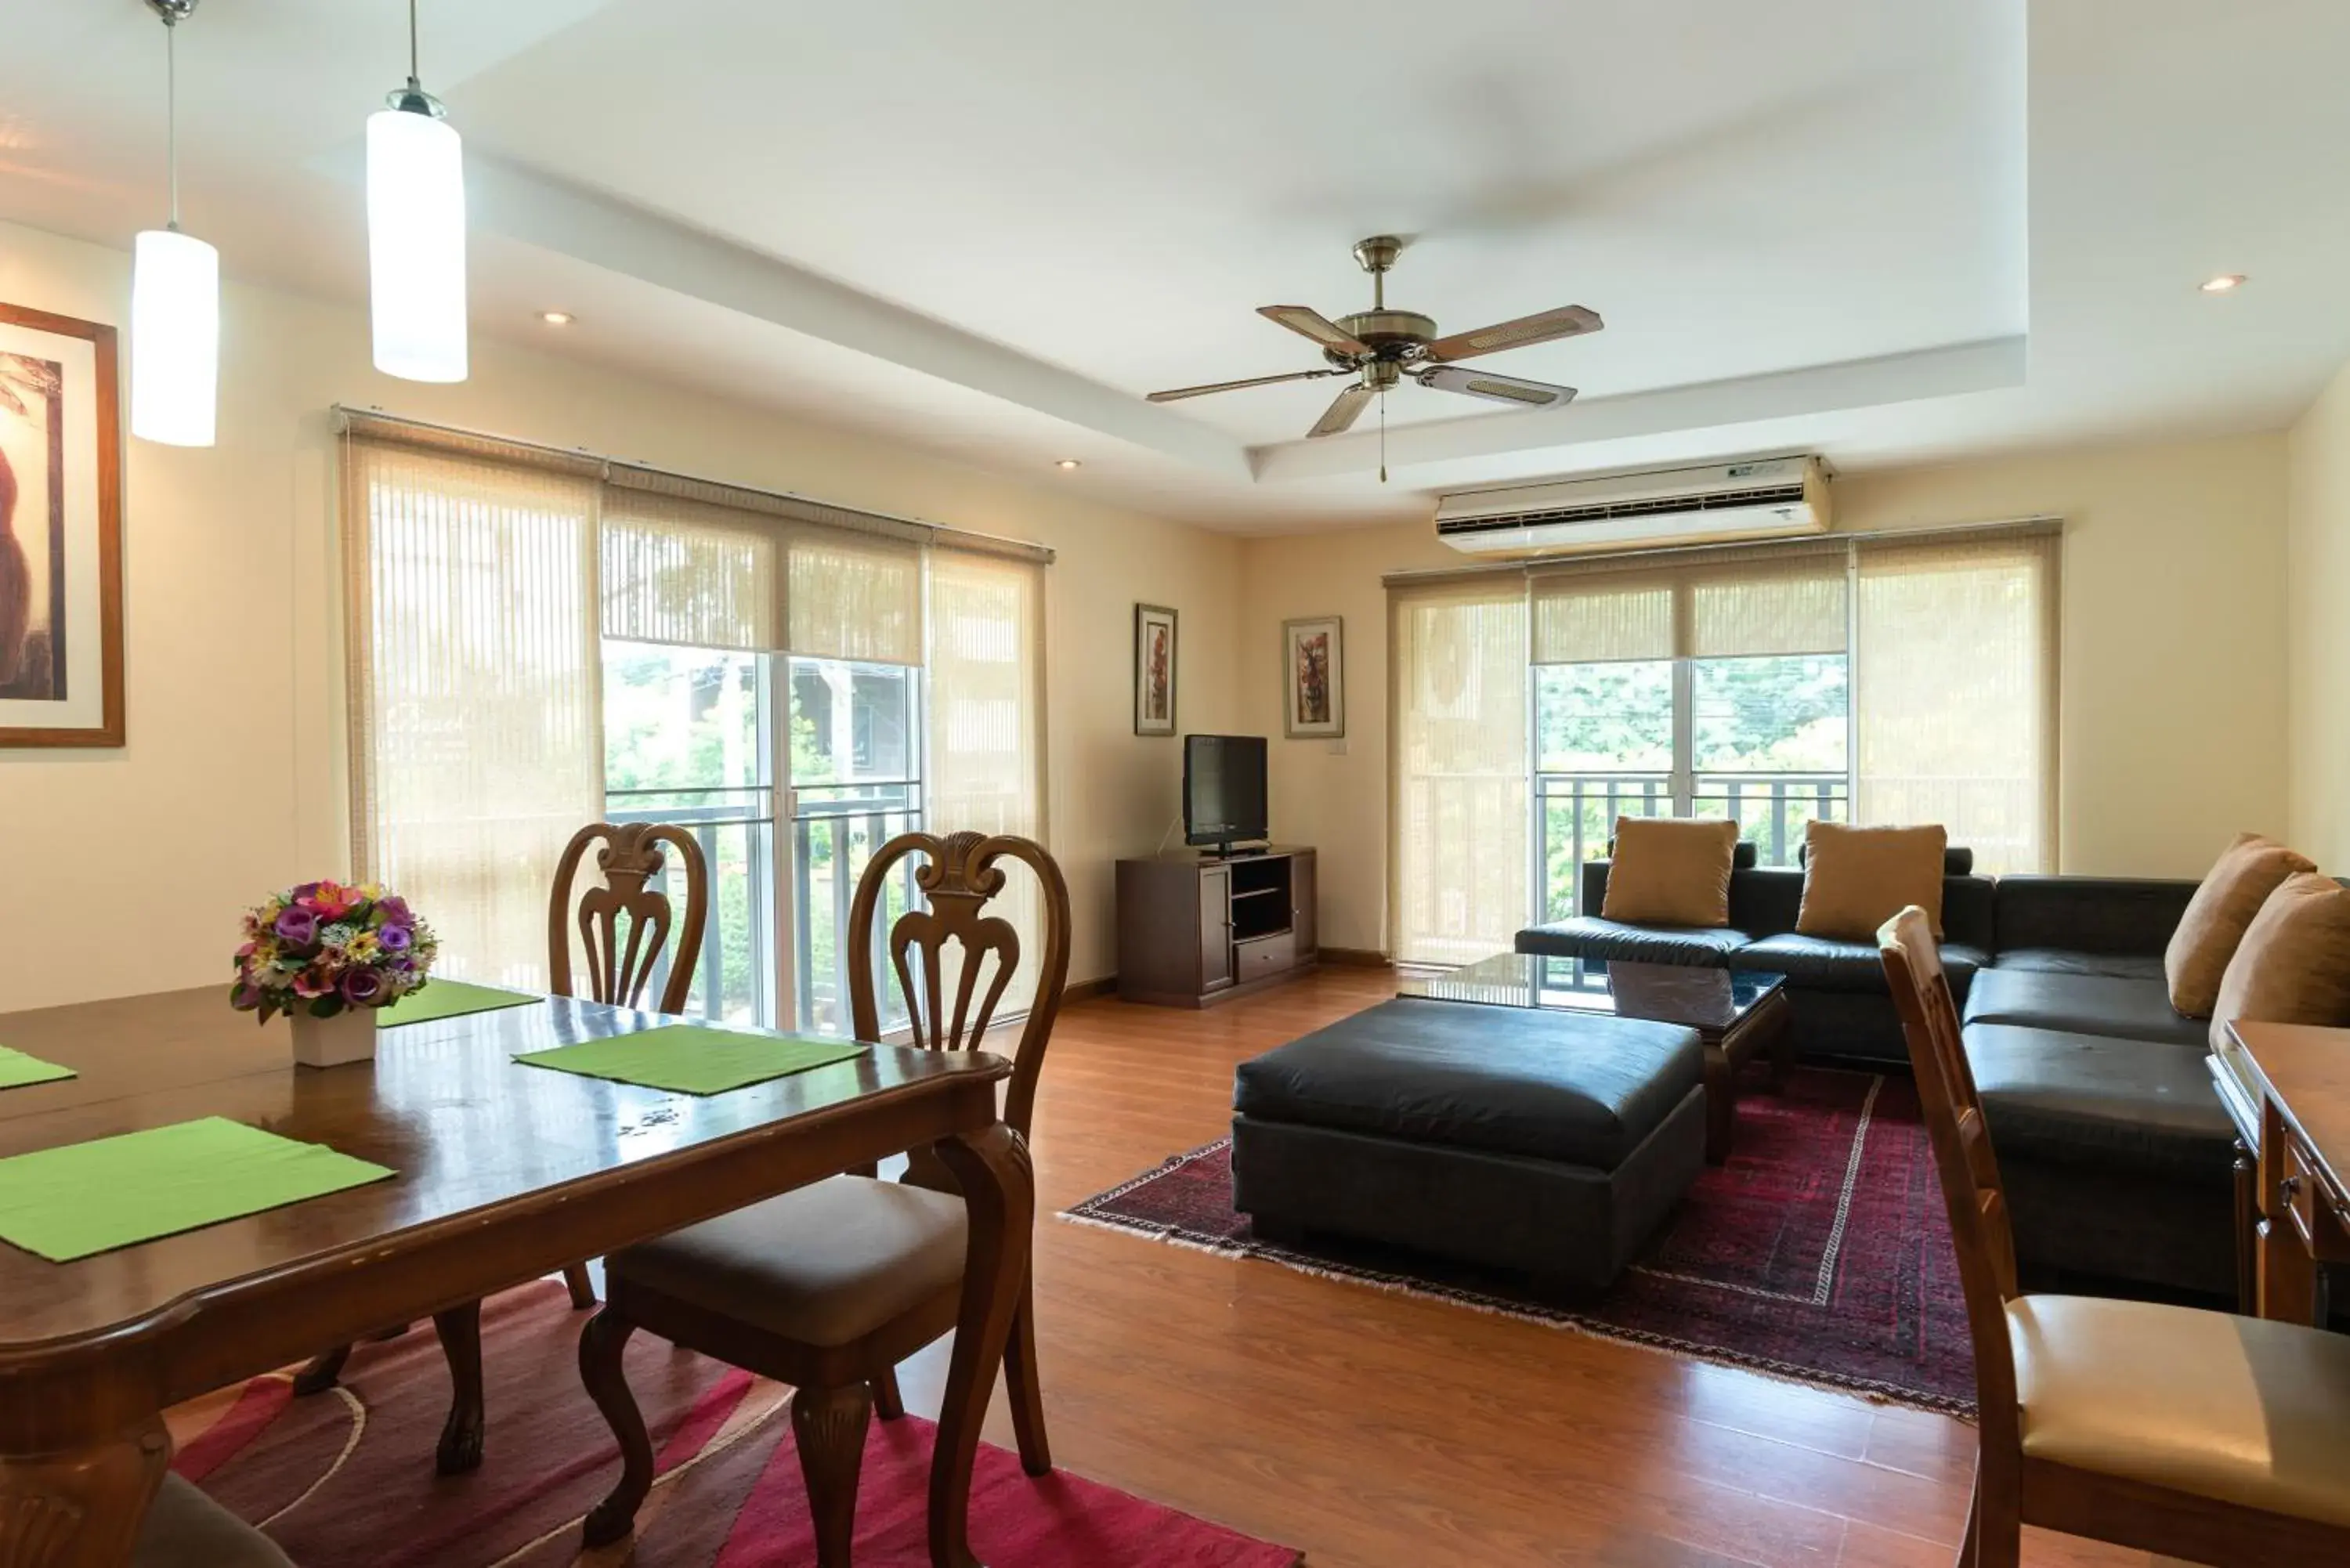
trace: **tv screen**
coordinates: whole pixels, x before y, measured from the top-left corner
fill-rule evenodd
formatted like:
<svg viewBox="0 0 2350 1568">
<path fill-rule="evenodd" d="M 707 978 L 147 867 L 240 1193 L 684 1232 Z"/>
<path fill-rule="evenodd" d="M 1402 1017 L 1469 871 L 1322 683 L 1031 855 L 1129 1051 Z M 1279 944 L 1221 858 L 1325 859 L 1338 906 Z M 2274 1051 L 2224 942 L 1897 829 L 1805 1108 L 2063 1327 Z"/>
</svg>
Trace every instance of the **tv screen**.
<svg viewBox="0 0 2350 1568">
<path fill-rule="evenodd" d="M 1183 803 L 1187 845 L 1217 846 L 1263 841 L 1268 836 L 1266 740 L 1263 737 L 1192 734 L 1185 738 Z"/>
</svg>

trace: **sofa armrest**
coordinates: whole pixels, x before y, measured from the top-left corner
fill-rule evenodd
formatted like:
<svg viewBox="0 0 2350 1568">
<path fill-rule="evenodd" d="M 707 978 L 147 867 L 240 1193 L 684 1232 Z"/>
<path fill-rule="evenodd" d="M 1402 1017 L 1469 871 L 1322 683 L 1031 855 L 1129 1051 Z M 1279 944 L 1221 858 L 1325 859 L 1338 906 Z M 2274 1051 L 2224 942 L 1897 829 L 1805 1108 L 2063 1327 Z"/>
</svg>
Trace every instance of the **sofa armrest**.
<svg viewBox="0 0 2350 1568">
<path fill-rule="evenodd" d="M 2190 880 L 2115 878 L 2060 876 L 2008 876 L 1998 878 L 1995 894 L 1995 933 L 1998 949 L 2050 948 L 2103 954 L 2161 956 L 2199 884 Z"/>
<path fill-rule="evenodd" d="M 1607 858 L 1584 862 L 1580 869 L 1577 910 L 1586 916 L 1597 917 L 1604 907 L 1607 886 L 1612 862 Z"/>
</svg>

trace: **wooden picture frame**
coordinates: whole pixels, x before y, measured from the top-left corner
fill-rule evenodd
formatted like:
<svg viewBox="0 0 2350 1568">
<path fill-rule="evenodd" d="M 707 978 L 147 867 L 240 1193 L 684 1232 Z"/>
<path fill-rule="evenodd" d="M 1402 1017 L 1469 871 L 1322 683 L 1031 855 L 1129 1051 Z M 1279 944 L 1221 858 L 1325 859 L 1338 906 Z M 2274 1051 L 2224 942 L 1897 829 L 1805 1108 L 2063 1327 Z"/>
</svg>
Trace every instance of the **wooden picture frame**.
<svg viewBox="0 0 2350 1568">
<path fill-rule="evenodd" d="M 1346 735 L 1343 639 L 1343 618 L 1333 616 L 1284 620 L 1283 627 L 1284 732 L 1288 738 L 1342 738 Z"/>
<path fill-rule="evenodd" d="M 1134 733 L 1144 736 L 1173 736 L 1177 732 L 1178 697 L 1178 614 L 1173 608 L 1137 603 L 1134 614 Z"/>
<path fill-rule="evenodd" d="M 121 462 L 115 327 L 0 303 L 0 748 L 124 746 Z"/>
</svg>

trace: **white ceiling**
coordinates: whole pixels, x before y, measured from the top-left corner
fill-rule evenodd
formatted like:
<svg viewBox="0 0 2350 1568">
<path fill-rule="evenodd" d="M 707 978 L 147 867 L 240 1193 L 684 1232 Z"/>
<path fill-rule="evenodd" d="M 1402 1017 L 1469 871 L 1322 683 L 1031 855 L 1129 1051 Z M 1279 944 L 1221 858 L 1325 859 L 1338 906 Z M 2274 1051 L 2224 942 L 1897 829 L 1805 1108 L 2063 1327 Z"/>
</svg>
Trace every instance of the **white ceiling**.
<svg viewBox="0 0 2350 1568">
<path fill-rule="evenodd" d="M 1791 446 L 1820 449 L 1843 468 L 2133 434 L 2275 428 L 2350 354 L 2350 206 L 2337 196 L 2350 109 L 2334 78 L 2350 48 L 2350 7 L 2321 0 L 1651 0 L 1290 1 L 1280 5 L 916 0 L 785 7 L 739 0 L 424 0 L 424 75 L 467 138 L 475 223 L 475 327 L 1082 487 L 1124 504 L 1244 531 L 1425 514 L 1432 489 Z M 359 121 L 405 70 L 398 1 L 208 0 L 181 36 L 187 225 L 222 246 L 231 274 L 357 299 L 365 286 L 355 151 Z M 158 216 L 161 28 L 140 0 L 0 0 L 0 216 L 119 244 Z M 1335 316 L 1369 302 L 1350 244 L 1382 230 L 1411 238 L 1388 294 L 1452 331 L 1570 302 L 1601 311 L 1604 334 L 1494 357 L 1493 368 L 1583 389 L 1568 409 L 1523 413 L 1407 385 L 1388 398 L 1386 486 L 1374 418 L 1341 439 L 1300 441 L 1333 389 L 1309 382 L 1155 407 L 1154 388 L 1313 368 L 1314 348 L 1253 314 L 1262 303 L 1306 303 Z M 2252 275 L 2236 296 L 2205 297 L 2193 285 L 2220 270 Z M 559 337 L 532 319 L 546 305 L 580 315 Z"/>
</svg>

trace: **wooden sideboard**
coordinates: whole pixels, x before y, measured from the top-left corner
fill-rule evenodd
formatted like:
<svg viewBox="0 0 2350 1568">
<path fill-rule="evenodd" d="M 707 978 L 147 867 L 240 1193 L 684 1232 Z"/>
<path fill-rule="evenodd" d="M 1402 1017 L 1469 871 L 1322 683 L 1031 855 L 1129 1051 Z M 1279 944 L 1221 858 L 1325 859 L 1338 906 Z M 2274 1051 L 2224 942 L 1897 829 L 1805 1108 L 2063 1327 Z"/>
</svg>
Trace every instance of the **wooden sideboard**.
<svg viewBox="0 0 2350 1568">
<path fill-rule="evenodd" d="M 2222 1098 L 2244 1134 L 2254 1166 L 2245 1215 L 2258 1316 L 2323 1325 L 2330 1314 L 2321 1265 L 2350 1263 L 2350 1030 L 2303 1025 L 2241 1022 L 2229 1025 L 2229 1046 L 2212 1059 Z M 2247 1110 L 2258 1119 L 2246 1127 Z"/>
<path fill-rule="evenodd" d="M 1118 988 L 1126 1001 L 1197 1008 L 1275 985 L 1317 966 L 1316 852 L 1307 847 L 1276 846 L 1261 853 L 1222 857 L 1191 852 L 1121 860 L 1117 863 Z"/>
</svg>

